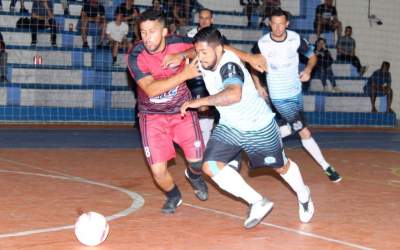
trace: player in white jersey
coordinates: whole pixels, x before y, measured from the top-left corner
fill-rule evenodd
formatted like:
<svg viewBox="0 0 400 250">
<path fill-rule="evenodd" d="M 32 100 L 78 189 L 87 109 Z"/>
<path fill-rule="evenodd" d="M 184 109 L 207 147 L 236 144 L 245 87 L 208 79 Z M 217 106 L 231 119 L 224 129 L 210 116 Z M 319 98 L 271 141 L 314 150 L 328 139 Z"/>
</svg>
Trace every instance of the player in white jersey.
<svg viewBox="0 0 400 250">
<path fill-rule="evenodd" d="M 200 126 L 202 133 L 204 144 L 207 145 L 209 139 L 214 125 L 214 116 L 215 110 L 208 107 L 203 107 L 198 110 L 199 116 L 199 120 Z M 203 28 L 212 26 L 214 22 L 213 15 L 213 11 L 207 8 L 203 8 L 198 11 L 198 26 L 188 31 L 187 36 L 193 38 L 197 33 L 197 32 Z M 187 81 L 187 84 L 192 94 L 193 98 L 199 98 L 207 96 L 208 92 L 204 84 L 203 78 L 200 76 L 195 78 L 194 78 Z M 240 159 L 236 159 L 236 162 L 231 163 L 238 166 Z M 228 40 L 223 36 L 224 44 L 228 44 Z M 219 114 L 215 114 L 216 117 Z"/>
<path fill-rule="evenodd" d="M 296 193 L 299 201 L 299 214 L 301 222 L 309 222 L 313 216 L 314 210 L 309 188 L 304 184 L 300 171 L 296 163 L 286 158 L 282 145 L 278 127 L 274 118 L 275 114 L 258 94 L 250 75 L 238 57 L 233 53 L 224 49 L 221 33 L 212 27 L 208 27 L 199 31 L 194 38 L 194 43 L 197 56 L 200 63 L 199 67 L 201 71 L 210 96 L 185 102 L 181 108 L 181 114 L 185 115 L 188 108 L 198 108 L 204 106 L 215 106 L 220 113 L 220 122 L 215 128 L 207 145 L 205 155 L 203 159 L 203 171 L 222 189 L 235 196 L 244 199 L 250 206 L 249 215 L 244 224 L 245 228 L 251 228 L 257 225 L 272 208 L 273 203 L 262 196 L 246 183 L 239 173 L 227 165 L 237 154 L 243 150 L 249 155 L 250 168 L 263 167 L 271 167 L 276 170 Z"/>
<path fill-rule="evenodd" d="M 331 181 L 338 182 L 342 179 L 338 173 L 324 158 L 318 145 L 313 138 L 310 131 L 306 126 L 303 114 L 303 100 L 301 82 L 307 82 L 310 78 L 311 72 L 316 63 L 317 58 L 306 41 L 301 38 L 298 33 L 285 29 L 289 26 L 288 13 L 280 9 L 275 9 L 272 13 L 269 23 L 272 31 L 263 36 L 258 42 L 258 47 L 261 53 L 265 57 L 267 64 L 267 84 L 270 99 L 280 116 L 288 123 L 280 128 L 282 138 L 291 134 L 294 132 L 300 134 L 302 145 L 318 163 L 328 176 Z M 304 70 L 300 74 L 298 73 L 299 61 L 299 52 L 309 58 L 308 62 Z M 252 74 L 257 88 L 261 87 L 260 82 L 256 74 Z"/>
</svg>

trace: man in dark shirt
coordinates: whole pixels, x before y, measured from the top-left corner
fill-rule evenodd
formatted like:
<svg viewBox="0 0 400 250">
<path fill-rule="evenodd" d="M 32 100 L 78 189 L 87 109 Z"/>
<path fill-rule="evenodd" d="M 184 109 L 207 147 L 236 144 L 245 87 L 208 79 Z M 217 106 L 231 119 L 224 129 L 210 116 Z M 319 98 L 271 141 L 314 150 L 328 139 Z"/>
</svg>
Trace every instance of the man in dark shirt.
<svg viewBox="0 0 400 250">
<path fill-rule="evenodd" d="M 9 82 L 6 76 L 7 76 L 7 53 L 5 50 L 5 44 L 1 36 L 0 38 L 0 82 L 3 83 L 7 83 Z M 1 32 L 0 34 L 1 35 Z"/>
<path fill-rule="evenodd" d="M 376 70 L 371 76 L 364 87 L 364 93 L 370 95 L 372 109 L 371 112 L 377 112 L 375 105 L 376 98 L 378 94 L 382 94 L 386 95 L 387 99 L 387 103 L 386 112 L 392 113 L 391 104 L 392 102 L 393 92 L 391 88 L 391 74 L 389 71 L 390 67 L 390 63 L 386 61 L 383 61 L 380 69 Z"/>
<path fill-rule="evenodd" d="M 367 66 L 362 66 L 360 61 L 358 57 L 355 52 L 356 46 L 356 42 L 352 37 L 352 27 L 350 26 L 346 26 L 344 36 L 340 36 L 337 42 L 336 48 L 337 48 L 337 61 L 351 62 L 354 67 L 356 67 L 358 72 L 360 76 L 363 76 L 367 69 Z"/>
<path fill-rule="evenodd" d="M 84 4 L 81 13 L 81 20 L 82 24 L 81 28 L 81 32 L 83 43 L 83 48 L 89 48 L 89 46 L 87 40 L 89 22 L 96 22 L 97 25 L 100 29 L 100 40 L 98 44 L 98 48 L 102 45 L 105 35 L 105 27 L 106 23 L 105 16 L 105 11 L 104 6 L 100 4 L 97 0 L 90 0 L 85 3 Z"/>
<path fill-rule="evenodd" d="M 134 5 L 134 0 L 126 0 L 126 1 L 122 3 L 116 8 L 114 16 L 117 13 L 122 13 L 123 15 L 123 19 L 122 21 L 127 23 L 129 26 L 129 31 L 134 32 L 134 36 L 133 41 L 139 40 L 139 36 L 137 24 L 138 16 L 139 18 L 140 13 L 139 9 Z"/>
<path fill-rule="evenodd" d="M 335 6 L 333 6 L 333 0 L 325 0 L 324 3 L 317 6 L 316 11 L 314 24 L 314 28 L 317 35 L 319 37 L 321 33 L 328 32 L 332 32 L 336 31 L 338 37 L 341 35 L 342 31 L 342 23 L 338 20 L 337 11 Z"/>
</svg>

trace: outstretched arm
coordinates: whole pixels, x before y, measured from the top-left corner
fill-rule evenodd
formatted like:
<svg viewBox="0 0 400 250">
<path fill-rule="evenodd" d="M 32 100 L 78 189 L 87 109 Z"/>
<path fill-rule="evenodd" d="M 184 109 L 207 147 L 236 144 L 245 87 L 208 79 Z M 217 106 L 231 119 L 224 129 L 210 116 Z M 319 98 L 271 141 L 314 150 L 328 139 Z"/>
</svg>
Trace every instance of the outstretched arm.
<svg viewBox="0 0 400 250">
<path fill-rule="evenodd" d="M 136 82 L 144 92 L 150 97 L 154 97 L 166 92 L 171 89 L 179 85 L 185 81 L 192 78 L 199 76 L 201 74 L 198 68 L 198 60 L 193 60 L 190 64 L 186 64 L 184 70 L 177 74 L 165 79 L 159 80 L 155 80 L 151 75 L 144 77 Z"/>
<path fill-rule="evenodd" d="M 191 100 L 186 102 L 182 105 L 180 110 L 182 116 L 186 115 L 186 113 L 187 109 L 192 108 L 198 108 L 204 106 L 226 106 L 239 102 L 241 99 L 242 89 L 240 84 L 230 84 L 225 87 L 223 91 L 222 91 L 217 94 L 202 98 L 198 99 Z"/>
<path fill-rule="evenodd" d="M 317 62 L 317 57 L 318 56 L 314 55 L 310 57 L 306 66 L 304 70 L 300 73 L 299 78 L 300 76 L 300 81 L 305 82 L 306 82 L 310 80 L 312 71 L 315 66 Z"/>
<path fill-rule="evenodd" d="M 266 72 L 267 70 L 266 61 L 264 57 L 260 54 L 251 54 L 238 49 L 232 46 L 228 45 L 224 45 L 224 49 L 234 52 L 241 60 L 248 63 L 255 69 L 260 72 Z"/>
</svg>

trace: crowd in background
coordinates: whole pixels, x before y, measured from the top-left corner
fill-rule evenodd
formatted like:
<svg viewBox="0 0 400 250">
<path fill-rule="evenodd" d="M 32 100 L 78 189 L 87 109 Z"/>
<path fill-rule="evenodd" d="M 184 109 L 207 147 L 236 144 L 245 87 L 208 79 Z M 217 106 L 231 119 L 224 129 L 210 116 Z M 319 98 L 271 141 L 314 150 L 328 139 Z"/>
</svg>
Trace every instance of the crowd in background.
<svg viewBox="0 0 400 250">
<path fill-rule="evenodd" d="M 126 0 L 116 7 L 113 14 L 114 19 L 107 22 L 105 8 L 100 0 L 84 0 L 78 24 L 76 28 L 81 34 L 83 48 L 90 48 L 87 38 L 89 31 L 89 24 L 94 23 L 98 30 L 97 49 L 109 48 L 112 52 L 113 66 L 119 66 L 116 61 L 120 50 L 128 51 L 140 38 L 137 26 L 137 21 L 141 11 L 135 4 L 134 0 Z M 350 63 L 356 68 L 361 78 L 367 70 L 367 65 L 362 65 L 359 58 L 356 54 L 356 41 L 352 36 L 353 30 L 351 26 L 346 26 L 342 35 L 342 23 L 338 17 L 338 13 L 332 0 L 325 0 L 315 8 L 314 32 L 318 36 L 314 46 L 318 61 L 313 73 L 313 77 L 321 79 L 323 91 L 342 92 L 336 83 L 332 65 L 334 61 L 323 34 L 327 32 L 336 32 L 336 61 Z M 196 0 L 153 0 L 152 5 L 148 8 L 158 10 L 165 15 L 169 32 L 187 35 L 183 28 L 193 23 L 193 11 L 200 6 Z M 31 46 L 37 46 L 37 31 L 43 29 L 49 29 L 51 34 L 50 39 L 52 47 L 57 47 L 57 34 L 59 27 L 54 17 L 54 0 L 33 0 L 29 25 L 31 33 Z M 273 9 L 281 6 L 281 0 L 239 0 L 240 5 L 244 6 L 243 11 L 247 18 L 247 26 L 257 28 L 268 28 L 269 15 Z M 378 73 L 374 72 L 368 80 L 364 89 L 366 94 L 371 97 L 372 112 L 376 112 L 375 101 L 377 95 L 386 95 L 388 100 L 387 112 L 392 112 L 390 105 L 392 98 L 391 81 L 389 69 L 391 64 L 387 62 L 378 71 L 387 73 L 380 73 L 381 77 L 377 77 Z M 6 45 L 0 32 L 0 82 L 10 82 L 7 78 L 7 60 Z M 69 16 L 69 0 L 62 0 L 62 4 L 64 11 L 64 15 Z M 20 0 L 20 13 L 29 14 L 25 7 L 24 0 Z M 9 12 L 14 12 L 17 0 L 12 0 L 9 7 Z M 330 89 L 327 84 L 328 79 L 332 85 Z M 0 11 L 4 10 L 0 0 Z"/>
</svg>

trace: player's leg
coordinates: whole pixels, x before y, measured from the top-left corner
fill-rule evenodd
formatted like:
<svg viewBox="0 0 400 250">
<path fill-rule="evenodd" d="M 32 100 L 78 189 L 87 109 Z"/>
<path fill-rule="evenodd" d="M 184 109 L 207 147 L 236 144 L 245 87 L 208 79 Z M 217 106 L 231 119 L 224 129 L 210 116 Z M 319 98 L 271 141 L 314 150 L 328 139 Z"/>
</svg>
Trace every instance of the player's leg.
<svg viewBox="0 0 400 250">
<path fill-rule="evenodd" d="M 237 133 L 231 133 L 230 129 L 224 126 L 219 125 L 215 129 L 211 138 L 207 146 L 204 158 L 203 170 L 220 188 L 236 197 L 240 198 L 247 202 L 250 206 L 250 212 L 244 224 L 245 228 L 251 228 L 257 225 L 272 208 L 273 203 L 264 198 L 248 184 L 236 170 L 228 165 L 229 162 L 239 154 L 242 149 L 238 142 L 239 138 Z M 226 138 L 236 138 L 232 140 Z"/>
<path fill-rule="evenodd" d="M 328 177 L 332 182 L 340 182 L 342 178 L 338 172 L 326 161 L 321 151 L 319 146 L 312 136 L 310 130 L 306 127 L 303 128 L 303 129 L 299 131 L 299 135 L 301 139 L 301 142 L 303 146 L 306 150 L 314 159 L 324 171 Z"/>
<path fill-rule="evenodd" d="M 274 120 L 264 128 L 252 134 L 248 134 L 245 140 L 245 150 L 248 154 L 252 169 L 253 167 L 270 167 L 279 173 L 282 177 L 296 193 L 299 201 L 299 214 L 301 222 L 309 222 L 314 212 L 314 208 L 310 197 L 310 193 L 308 187 L 304 183 L 298 167 L 295 163 L 287 159 L 284 151 L 282 141 L 279 135 L 278 126 Z"/>
<path fill-rule="evenodd" d="M 167 168 L 167 162 L 175 156 L 175 151 L 172 139 L 170 135 L 168 126 L 167 115 L 147 114 L 140 114 L 139 118 L 141 134 L 144 153 L 150 167 L 154 180 L 157 184 L 165 193 L 167 199 L 161 210 L 164 213 L 174 213 L 176 209 L 182 202 L 181 195 L 179 190 Z"/>
<path fill-rule="evenodd" d="M 182 118 L 179 114 L 174 115 L 173 118 L 169 122 L 172 129 L 173 141 L 177 143 L 182 149 L 188 162 L 188 167 L 185 171 L 185 175 L 191 184 L 198 199 L 203 200 L 203 201 L 208 199 L 208 189 L 202 175 L 202 161 L 204 150 L 204 146 L 198 119 L 197 113 L 193 112 L 189 112 L 186 116 Z"/>
<path fill-rule="evenodd" d="M 310 131 L 307 127 L 305 121 L 303 113 L 303 98 L 301 94 L 297 95 L 297 96 L 283 100 L 275 101 L 274 104 L 275 107 L 281 115 L 290 125 L 293 132 L 298 133 L 301 139 L 301 143 L 306 150 L 314 159 L 326 173 L 331 181 L 335 182 L 339 182 L 341 179 L 340 175 L 337 172 L 325 159 L 318 145 L 312 136 Z"/>
<path fill-rule="evenodd" d="M 304 184 L 303 179 L 298 166 L 294 161 L 287 159 L 287 161 L 283 167 L 277 168 L 275 169 L 281 176 L 289 185 L 296 193 L 298 199 L 299 207 L 299 217 L 302 222 L 307 223 L 310 221 L 313 216 L 314 212 L 314 206 L 311 197 L 311 193 L 308 187 Z"/>
<path fill-rule="evenodd" d="M 385 88 L 384 86 L 384 92 L 387 98 L 387 107 L 386 112 L 394 113 L 392 112 L 394 112 L 391 108 L 392 101 L 393 97 L 393 91 L 391 87 L 390 86 L 386 86 Z"/>
</svg>

